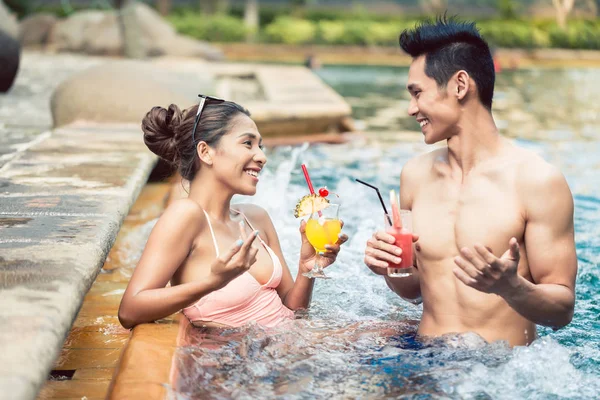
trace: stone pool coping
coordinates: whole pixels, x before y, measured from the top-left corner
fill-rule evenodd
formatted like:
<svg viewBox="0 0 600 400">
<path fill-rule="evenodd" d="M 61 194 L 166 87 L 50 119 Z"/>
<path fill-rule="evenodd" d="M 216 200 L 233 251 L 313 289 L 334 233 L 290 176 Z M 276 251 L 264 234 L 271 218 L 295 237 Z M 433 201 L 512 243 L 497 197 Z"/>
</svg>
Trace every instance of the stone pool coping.
<svg viewBox="0 0 600 400">
<path fill-rule="evenodd" d="M 230 83 L 230 79 L 246 79 L 256 81 L 258 99 L 239 99 L 240 103 L 251 112 L 253 119 L 257 124 L 263 138 L 287 138 L 291 140 L 298 136 L 318 135 L 313 138 L 314 141 L 331 141 L 333 134 L 354 131 L 351 117 L 352 109 L 346 100 L 310 70 L 302 66 L 284 65 L 269 65 L 253 63 L 209 63 L 196 60 L 173 58 L 158 58 L 151 63 L 168 70 L 190 73 L 207 74 L 211 75 L 216 83 L 216 91 L 218 96 L 226 99 L 235 98 L 235 81 Z"/>
<path fill-rule="evenodd" d="M 190 344 L 191 333 L 196 329 L 189 322 L 182 313 L 179 312 L 157 323 L 142 324 L 133 328 L 132 333 L 120 356 L 113 378 L 106 397 L 107 400 L 133 399 L 156 400 L 161 400 L 171 393 L 171 389 L 177 389 L 177 349 Z"/>
<path fill-rule="evenodd" d="M 103 264 L 124 219 L 147 179 L 156 161 L 156 157 L 146 150 L 137 125 L 93 125 L 75 124 L 45 133 L 13 155 L 0 169 L 0 301 L 3 306 L 0 310 L 0 344 L 0 399 L 34 399 L 48 375 L 86 294 Z"/>
<path fill-rule="evenodd" d="M 106 397 L 107 400 L 132 399 L 159 400 L 165 399 L 176 378 L 176 348 L 181 345 L 181 340 L 186 328 L 185 320 L 181 314 L 177 314 L 158 323 L 146 324 L 139 325 L 134 328 L 130 337 L 121 354 Z"/>
<path fill-rule="evenodd" d="M 406 54 L 397 46 L 363 46 L 341 45 L 294 45 L 259 43 L 211 43 L 216 47 L 223 51 L 227 59 L 232 61 L 275 62 L 303 63 L 310 54 L 324 64 L 339 65 L 408 66 L 412 60 L 410 56 Z M 546 48 L 535 49 L 496 48 L 495 56 L 503 68 L 520 67 L 596 67 L 600 66 L 600 50 Z"/>
</svg>

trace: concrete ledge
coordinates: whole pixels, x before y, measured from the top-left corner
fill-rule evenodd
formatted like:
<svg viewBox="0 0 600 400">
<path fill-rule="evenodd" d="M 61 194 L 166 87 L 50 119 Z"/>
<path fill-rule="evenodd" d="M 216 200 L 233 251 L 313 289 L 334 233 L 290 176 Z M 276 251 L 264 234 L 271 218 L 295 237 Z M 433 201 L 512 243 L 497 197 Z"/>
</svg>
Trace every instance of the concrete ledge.
<svg viewBox="0 0 600 400">
<path fill-rule="evenodd" d="M 178 339 L 181 329 L 180 321 L 182 317 L 180 313 L 163 320 L 159 323 L 138 325 L 133 330 L 130 338 L 122 353 L 106 398 L 111 400 L 132 399 L 158 400 L 167 398 L 174 376 L 174 357 L 178 344 Z"/>
<path fill-rule="evenodd" d="M 249 110 L 263 137 L 286 137 L 302 135 L 345 132 L 351 130 L 351 106 L 336 92 L 311 71 L 303 66 L 290 66 L 255 64 L 211 63 L 204 63 L 192 60 L 166 58 L 153 61 L 158 65 L 177 73 L 193 71 L 214 76 L 216 83 L 216 92 L 219 97 L 238 102 Z M 252 96 L 239 92 L 237 86 L 245 83 L 253 87 Z"/>
<path fill-rule="evenodd" d="M 308 69 L 304 67 L 284 66 L 246 65 L 242 66 L 233 65 L 228 68 L 220 68 L 214 73 L 218 76 L 226 74 L 251 75 L 258 81 L 264 95 L 264 99 L 242 103 L 251 113 L 263 137 L 285 137 L 310 134 L 320 134 L 328 132 L 340 132 L 344 119 L 350 117 L 352 111 L 350 106 L 342 97 Z"/>
<path fill-rule="evenodd" d="M 228 60 L 235 61 L 266 62 L 264 61 L 303 63 L 308 55 L 312 55 L 325 64 L 372 65 L 409 66 L 412 59 L 397 46 L 351 46 L 303 45 L 229 43 L 217 43 L 213 44 L 222 50 Z M 533 66 L 540 67 L 561 67 L 593 66 L 597 67 L 600 63 L 600 51 L 596 50 L 552 49 L 526 49 L 498 48 L 495 55 L 503 67 L 510 67 L 515 64 L 519 67 Z"/>
<path fill-rule="evenodd" d="M 48 133 L 33 145 L 13 155 L 0 169 L 0 322 L 0 399 L 34 399 L 48 375 L 85 296 L 103 263 L 113 243 L 124 218 L 147 179 L 156 160 L 145 148 L 139 127 L 120 125 L 72 125 Z"/>
</svg>

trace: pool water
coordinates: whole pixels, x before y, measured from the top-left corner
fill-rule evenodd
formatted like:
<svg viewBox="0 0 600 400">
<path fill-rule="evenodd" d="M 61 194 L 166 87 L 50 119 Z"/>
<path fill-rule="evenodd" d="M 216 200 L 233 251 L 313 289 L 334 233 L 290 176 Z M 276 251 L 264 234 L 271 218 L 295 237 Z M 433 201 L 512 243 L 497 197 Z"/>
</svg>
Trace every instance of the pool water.
<svg viewBox="0 0 600 400">
<path fill-rule="evenodd" d="M 399 133 L 418 129 L 416 124 L 405 117 L 406 96 L 402 93 L 406 69 L 330 67 L 319 71 L 320 76 L 351 102 L 360 124 L 368 131 L 362 139 L 346 144 L 285 147 L 272 150 L 256 196 L 234 200 L 259 204 L 268 210 L 278 232 L 287 263 L 295 277 L 299 253 L 298 221 L 292 216 L 295 203 L 307 190 L 299 165 L 307 163 L 315 187 L 326 186 L 340 196 L 340 216 L 345 221 L 344 230 L 350 238 L 334 265 L 326 270 L 331 279 L 316 282 L 311 309 L 290 324 L 269 330 L 255 325 L 213 333 L 194 332 L 190 340 L 195 344 L 178 349 L 179 377 L 169 396 L 175 399 L 277 398 L 294 399 L 330 398 L 493 399 L 594 399 L 600 392 L 600 175 L 600 142 L 593 140 L 600 123 L 593 106 L 599 96 L 588 88 L 576 89 L 579 84 L 596 73 L 590 70 L 562 71 L 517 71 L 498 80 L 499 126 L 508 136 L 517 136 L 518 125 L 508 116 L 522 113 L 523 126 L 535 126 L 550 136 L 543 140 L 534 140 L 537 136 L 517 140 L 518 144 L 536 152 L 563 171 L 574 195 L 576 240 L 579 265 L 575 314 L 571 324 L 557 331 L 541 327 L 539 339 L 529 346 L 511 349 L 503 342 L 487 343 L 475 334 L 451 335 L 425 342 L 416 341 L 414 336 L 422 308 L 403 301 L 388 289 L 382 278 L 371 273 L 363 263 L 365 242 L 383 223 L 382 209 L 374 192 L 354 182 L 356 177 L 375 184 L 384 192 L 398 186 L 401 167 L 410 157 L 433 148 L 423 144 L 419 132 L 408 135 Z M 574 95 L 580 108 L 570 103 L 573 113 L 552 112 L 553 124 L 547 121 L 548 110 L 536 104 L 537 100 L 551 102 L 558 108 L 562 89 Z M 135 260 L 151 228 L 150 223 L 134 234 L 138 249 L 130 256 Z M 582 114 L 586 121 L 573 117 Z M 514 82 L 526 82 L 522 88 Z"/>
</svg>

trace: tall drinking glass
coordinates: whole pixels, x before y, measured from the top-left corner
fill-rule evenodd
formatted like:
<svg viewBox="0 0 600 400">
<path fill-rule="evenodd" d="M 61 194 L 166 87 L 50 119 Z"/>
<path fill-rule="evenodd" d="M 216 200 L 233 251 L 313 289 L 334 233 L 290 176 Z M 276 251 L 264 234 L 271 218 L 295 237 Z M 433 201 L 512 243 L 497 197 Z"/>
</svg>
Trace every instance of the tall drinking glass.
<svg viewBox="0 0 600 400">
<path fill-rule="evenodd" d="M 402 254 L 400 255 L 401 261 L 399 264 L 393 264 L 389 263 L 387 274 L 388 276 L 397 278 L 410 276 L 414 273 L 413 258 L 412 233 L 412 218 L 410 210 L 400 210 L 400 214 L 402 222 L 402 228 L 392 226 L 393 218 L 391 214 L 385 214 L 385 231 L 395 237 L 395 245 L 402 249 Z"/>
<path fill-rule="evenodd" d="M 312 270 L 302 275 L 311 278 L 317 278 L 330 279 L 324 273 L 322 263 L 322 254 L 327 251 L 325 245 L 333 245 L 338 241 L 341 230 L 341 222 L 338 217 L 339 205 L 330 203 L 327 207 L 317 212 L 313 212 L 307 222 L 305 232 L 308 240 L 316 251 L 315 264 Z"/>
</svg>

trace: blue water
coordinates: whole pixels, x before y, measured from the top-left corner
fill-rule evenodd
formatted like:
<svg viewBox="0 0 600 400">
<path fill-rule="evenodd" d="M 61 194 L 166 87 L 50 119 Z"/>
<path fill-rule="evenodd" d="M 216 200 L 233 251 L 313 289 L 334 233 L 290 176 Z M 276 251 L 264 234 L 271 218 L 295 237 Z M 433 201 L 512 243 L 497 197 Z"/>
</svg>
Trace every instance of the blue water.
<svg viewBox="0 0 600 400">
<path fill-rule="evenodd" d="M 272 150 L 256 196 L 235 200 L 255 202 L 267 208 L 276 226 L 287 262 L 295 277 L 299 250 L 298 223 L 291 214 L 295 203 L 307 191 L 299 165 L 306 162 L 315 186 L 326 186 L 341 197 L 341 216 L 350 239 L 335 265 L 326 270 L 331 280 L 317 281 L 311 311 L 287 326 L 269 330 L 253 325 L 216 334 L 192 333 L 194 345 L 178 349 L 179 378 L 170 394 L 172 398 L 230 398 L 243 399 L 266 398 L 304 399 L 320 398 L 501 399 L 594 399 L 600 392 L 600 160 L 600 142 L 589 140 L 600 124 L 590 104 L 598 104 L 595 92 L 584 88 L 576 96 L 587 121 L 571 122 L 574 112 L 561 118 L 552 113 L 557 125 L 549 124 L 546 108 L 532 103 L 543 97 L 557 105 L 558 88 L 571 94 L 590 72 L 586 70 L 564 71 L 520 71 L 499 79 L 497 92 L 503 111 L 499 113 L 501 122 L 515 110 L 525 113 L 545 131 L 556 133 L 545 140 L 518 139 L 517 143 L 533 150 L 563 171 L 574 195 L 576 240 L 579 265 L 575 314 L 571 324 L 557 331 L 540 327 L 540 338 L 530 346 L 511 349 L 503 342 L 487 344 L 475 334 L 453 335 L 423 343 L 415 340 L 414 335 L 422 308 L 403 301 L 391 292 L 380 277 L 373 275 L 362 263 L 365 241 L 383 224 L 380 203 L 372 192 L 354 182 L 354 177 L 370 181 L 385 191 L 397 187 L 401 166 L 412 156 L 432 149 L 423 144 L 415 123 L 404 117 L 405 109 L 393 109 L 403 105 L 405 68 L 354 68 L 330 67 L 319 71 L 320 76 L 351 102 L 360 125 L 367 132 L 363 138 L 347 144 L 288 147 Z M 500 126 L 507 135 L 518 136 L 519 125 L 510 120 Z M 562 78 L 556 85 L 532 85 L 532 78 L 544 83 Z M 523 92 L 520 98 L 515 99 L 514 92 Z M 528 82 L 515 88 L 518 82 Z"/>
</svg>

